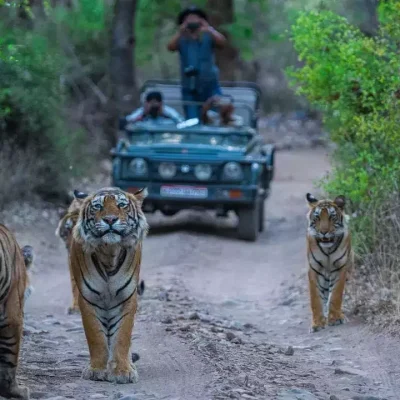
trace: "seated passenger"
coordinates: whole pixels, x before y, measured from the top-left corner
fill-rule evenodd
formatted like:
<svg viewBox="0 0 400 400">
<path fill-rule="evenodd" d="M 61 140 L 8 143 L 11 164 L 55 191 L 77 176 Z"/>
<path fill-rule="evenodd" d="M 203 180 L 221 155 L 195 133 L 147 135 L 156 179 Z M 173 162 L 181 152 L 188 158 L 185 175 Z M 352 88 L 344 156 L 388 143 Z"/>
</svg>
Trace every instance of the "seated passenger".
<svg viewBox="0 0 400 400">
<path fill-rule="evenodd" d="M 202 123 L 206 125 L 226 127 L 243 127 L 243 118 L 240 116 L 233 113 L 234 107 L 231 100 L 227 100 L 219 96 L 213 96 L 204 103 L 202 110 Z M 218 109 L 218 112 L 212 110 L 211 108 L 215 108 Z"/>
<path fill-rule="evenodd" d="M 182 122 L 184 119 L 176 110 L 168 106 L 163 104 L 163 100 L 161 92 L 157 91 L 152 91 L 147 94 L 145 101 L 144 106 L 136 110 L 132 113 L 125 117 L 126 123 L 132 123 L 144 121 L 148 121 L 152 120 L 155 122 L 163 122 L 163 120 L 169 120 L 175 123 Z"/>
</svg>

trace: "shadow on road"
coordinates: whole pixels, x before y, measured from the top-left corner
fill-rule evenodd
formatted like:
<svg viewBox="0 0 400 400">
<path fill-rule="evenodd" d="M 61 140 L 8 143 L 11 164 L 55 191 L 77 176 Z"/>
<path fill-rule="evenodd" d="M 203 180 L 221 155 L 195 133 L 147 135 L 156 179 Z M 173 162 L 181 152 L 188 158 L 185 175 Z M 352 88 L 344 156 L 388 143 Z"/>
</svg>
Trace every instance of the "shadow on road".
<svg viewBox="0 0 400 400">
<path fill-rule="evenodd" d="M 184 232 L 196 234 L 202 234 L 220 237 L 222 238 L 237 239 L 237 223 L 236 218 L 230 215 L 226 218 L 218 218 L 214 215 L 208 212 L 197 212 L 183 211 L 172 217 L 167 217 L 160 215 L 146 215 L 149 225 L 150 225 L 149 236 L 165 235 L 166 234 L 180 232 Z"/>
</svg>

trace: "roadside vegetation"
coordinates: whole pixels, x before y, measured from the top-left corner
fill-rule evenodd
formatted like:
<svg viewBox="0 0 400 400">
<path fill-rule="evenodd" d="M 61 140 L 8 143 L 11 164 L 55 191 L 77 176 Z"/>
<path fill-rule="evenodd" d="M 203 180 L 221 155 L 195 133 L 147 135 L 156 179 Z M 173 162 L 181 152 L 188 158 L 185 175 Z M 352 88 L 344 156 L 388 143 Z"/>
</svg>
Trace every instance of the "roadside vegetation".
<svg viewBox="0 0 400 400">
<path fill-rule="evenodd" d="M 381 1 L 376 11 L 379 25 L 374 35 L 367 35 L 346 18 L 331 10 L 326 9 L 301 12 L 291 30 L 293 43 L 302 63 L 301 67 L 288 69 L 288 73 L 299 94 L 306 97 L 310 104 L 322 112 L 325 124 L 336 147 L 333 157 L 333 171 L 319 185 L 329 195 L 345 194 L 350 201 L 348 205 L 357 260 L 350 292 L 354 311 L 375 322 L 400 323 L 400 210 L 399 202 L 400 166 L 399 126 L 400 86 L 400 60 L 399 56 L 400 30 L 398 23 L 400 16 L 400 4 L 397 0 Z M 390 318 L 382 318 L 383 313 Z"/>
<path fill-rule="evenodd" d="M 47 199 L 58 201 L 64 199 L 72 178 L 96 173 L 96 159 L 107 157 L 110 146 L 114 143 L 118 116 L 135 108 L 138 102 L 138 89 L 144 80 L 152 78 L 175 79 L 179 77 L 177 57 L 166 50 L 167 40 L 176 29 L 176 16 L 180 9 L 190 3 L 204 7 L 210 14 L 211 23 L 228 36 L 230 46 L 217 54 L 222 78 L 255 81 L 263 88 L 264 112 L 284 112 L 309 109 L 307 103 L 289 88 L 282 68 L 297 62 L 292 43 L 283 35 L 299 9 L 313 9 L 320 3 L 315 0 L 205 0 L 184 1 L 138 0 L 121 1 L 63 0 L 55 2 L 47 0 L 0 0 L 0 138 L 1 142 L 0 153 L 2 172 L 6 177 L 0 197 L 0 208 L 4 208 L 9 201 L 18 200 L 21 185 L 26 192 L 35 193 Z M 339 9 L 363 26 L 371 19 L 363 4 L 371 0 L 337 1 Z M 12 179 L 5 171 L 14 171 Z"/>
</svg>

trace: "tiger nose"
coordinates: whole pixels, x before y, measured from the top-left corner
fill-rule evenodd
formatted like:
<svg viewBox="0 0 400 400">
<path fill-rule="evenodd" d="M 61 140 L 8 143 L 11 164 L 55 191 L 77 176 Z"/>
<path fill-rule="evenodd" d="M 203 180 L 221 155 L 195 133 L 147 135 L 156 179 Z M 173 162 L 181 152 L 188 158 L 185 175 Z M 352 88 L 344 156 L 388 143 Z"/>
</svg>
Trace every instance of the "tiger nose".
<svg viewBox="0 0 400 400">
<path fill-rule="evenodd" d="M 118 219 L 118 217 L 114 216 L 106 216 L 102 218 L 104 222 L 105 222 L 109 225 L 112 226 Z"/>
</svg>

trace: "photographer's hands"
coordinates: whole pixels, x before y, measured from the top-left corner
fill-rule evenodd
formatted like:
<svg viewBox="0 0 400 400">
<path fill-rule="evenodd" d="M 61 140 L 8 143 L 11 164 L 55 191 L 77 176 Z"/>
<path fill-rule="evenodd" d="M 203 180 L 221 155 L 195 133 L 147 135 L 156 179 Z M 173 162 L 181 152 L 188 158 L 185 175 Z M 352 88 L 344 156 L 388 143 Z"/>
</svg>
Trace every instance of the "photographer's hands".
<svg viewBox="0 0 400 400">
<path fill-rule="evenodd" d="M 208 32 L 210 33 L 217 48 L 222 48 L 226 45 L 226 40 L 225 36 L 212 27 L 205 19 L 201 18 L 199 20 L 200 25 L 200 29 L 194 32 L 189 30 L 187 26 L 188 21 L 184 21 L 179 27 L 178 31 L 169 42 L 167 47 L 169 51 L 177 51 L 179 46 L 178 45 L 179 40 L 182 35 L 186 35 L 188 34 L 193 37 L 197 37 L 199 32 Z"/>
<path fill-rule="evenodd" d="M 209 32 L 212 36 L 215 43 L 216 47 L 220 48 L 224 47 L 226 43 L 226 39 L 224 35 L 223 35 L 214 28 L 204 19 L 200 19 L 201 28 L 200 29 L 201 32 Z"/>
</svg>

